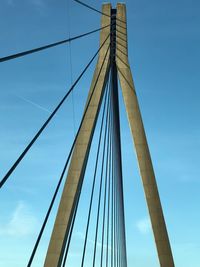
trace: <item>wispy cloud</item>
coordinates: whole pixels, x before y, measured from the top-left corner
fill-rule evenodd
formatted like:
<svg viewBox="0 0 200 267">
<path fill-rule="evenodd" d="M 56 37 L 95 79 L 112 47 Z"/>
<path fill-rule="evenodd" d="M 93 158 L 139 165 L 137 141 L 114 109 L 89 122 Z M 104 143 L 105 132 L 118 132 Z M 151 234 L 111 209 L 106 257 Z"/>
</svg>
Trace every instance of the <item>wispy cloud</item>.
<svg viewBox="0 0 200 267">
<path fill-rule="evenodd" d="M 16 97 L 34 106 L 39 109 L 44 111 L 50 114 L 51 112 L 49 110 L 42 106 L 38 104 L 37 103 L 30 100 L 21 96 L 17 95 L 15 95 Z"/>
<path fill-rule="evenodd" d="M 136 222 L 136 226 L 138 230 L 141 234 L 147 234 L 149 233 L 151 229 L 151 225 L 150 220 L 148 217 L 144 217 L 146 218 L 141 219 Z"/>
<path fill-rule="evenodd" d="M 23 237 L 28 236 L 34 233 L 36 228 L 38 224 L 38 222 L 35 216 L 31 213 L 29 209 L 25 204 L 24 202 L 20 201 L 15 209 L 12 213 L 8 222 L 3 225 L 0 225 L 0 236 L 4 236 L 9 237 L 9 236 L 14 237 Z"/>
</svg>

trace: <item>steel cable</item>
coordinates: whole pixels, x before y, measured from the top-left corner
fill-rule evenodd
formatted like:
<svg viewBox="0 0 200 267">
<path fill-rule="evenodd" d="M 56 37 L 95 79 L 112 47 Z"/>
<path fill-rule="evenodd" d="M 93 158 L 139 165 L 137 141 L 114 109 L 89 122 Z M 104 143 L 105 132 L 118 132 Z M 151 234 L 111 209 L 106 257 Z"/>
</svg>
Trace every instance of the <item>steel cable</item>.
<svg viewBox="0 0 200 267">
<path fill-rule="evenodd" d="M 88 32 L 71 38 L 65 39 L 61 41 L 49 44 L 49 45 L 42 46 L 34 49 L 28 50 L 18 53 L 3 57 L 0 58 L 0 63 L 3 62 L 15 59 L 21 57 L 38 52 L 44 50 L 60 45 L 73 41 L 78 39 L 89 35 L 99 31 L 106 28 L 110 26 L 111 25 L 107 25 L 105 26 Z"/>
<path fill-rule="evenodd" d="M 79 0 L 72 0 L 75 2 L 79 3 L 79 4 L 84 6 L 91 10 L 92 10 L 100 14 L 111 18 L 113 16 L 107 15 L 109 14 L 104 13 L 101 11 L 100 11 L 97 9 Z M 118 21 L 123 23 L 126 24 L 126 21 L 124 21 L 120 19 L 117 18 Z M 117 25 L 120 27 L 121 27 L 121 25 Z"/>
<path fill-rule="evenodd" d="M 101 258 L 100 265 L 101 267 L 103 266 L 103 262 L 104 244 L 105 227 L 106 213 L 107 196 L 108 184 L 108 176 L 109 162 L 110 146 L 111 138 L 110 131 L 111 123 L 110 119 L 111 119 L 110 115 L 111 111 L 111 101 L 109 101 L 109 108 L 108 125 L 108 129 L 107 134 L 108 134 L 107 138 L 108 138 L 107 144 L 106 159 L 106 163 L 105 178 L 104 191 L 103 208 L 103 215 L 102 230 L 101 247 Z"/>
<path fill-rule="evenodd" d="M 100 51 L 108 39 L 110 35 L 111 34 L 109 34 L 100 47 L 89 62 L 76 80 L 69 90 L 65 95 L 60 102 L 53 111 L 45 122 L 33 138 L 21 154 L 9 170 L 3 178 L 0 183 L 0 188 L 2 188 L 2 187 L 8 179 L 12 173 L 21 161 L 32 146 L 38 138 L 43 131 L 54 116 L 60 108 L 72 91 L 84 74 L 89 67 Z"/>
<path fill-rule="evenodd" d="M 70 229 L 71 226 L 69 224 L 68 226 L 65 233 L 65 239 L 64 237 L 65 242 L 63 244 L 62 250 L 59 261 L 59 266 L 64 262 L 62 266 L 64 266 L 64 265 L 66 261 L 68 251 L 71 239 L 71 235 L 70 234 L 70 238 L 68 241 L 68 237 Z M 83 181 L 83 177 L 82 180 L 79 181 L 78 188 L 75 197 L 74 207 L 71 209 L 76 211 L 74 212 L 77 212 L 77 207 L 79 200 L 81 192 L 82 185 Z M 110 45 L 107 50 L 101 66 L 99 71 L 97 79 L 95 84 L 94 87 L 96 87 L 97 82 L 99 78 L 104 64 L 109 50 L 110 49 Z M 73 220 L 72 231 L 73 229 L 74 221 L 76 220 Z M 108 66 L 107 73 L 108 73 L 109 68 Z M 67 245 L 67 249 L 65 251 L 65 249 Z M 71 218 L 70 221 L 72 220 Z M 66 243 L 69 242 L 68 244 Z M 107 74 L 106 75 L 107 77 Z M 76 217 L 76 214 L 75 215 Z"/>
<path fill-rule="evenodd" d="M 92 262 L 93 267 L 95 267 L 96 256 L 97 242 L 99 226 L 99 222 L 100 212 L 101 205 L 102 189 L 103 181 L 104 165 L 105 159 L 106 145 L 108 134 L 108 125 L 109 109 L 109 105 L 107 106 L 106 119 L 105 131 L 104 138 L 103 148 L 102 157 L 102 161 L 101 168 L 100 179 L 99 192 L 98 201 L 97 212 L 96 221 L 95 238 L 94 244 L 93 259 L 93 264 Z M 110 90 L 109 92 L 109 100 L 110 98 Z"/>
<path fill-rule="evenodd" d="M 99 138 L 97 152 L 95 164 L 94 176 L 93 179 L 92 190 L 90 200 L 88 215 L 87 219 L 87 223 L 85 235 L 84 245 L 82 257 L 81 263 L 81 267 L 83 267 L 84 263 L 86 247 L 87 243 L 88 235 L 89 226 L 91 214 L 92 205 L 93 201 L 94 191 L 96 181 L 97 171 L 98 164 L 99 160 L 100 148 L 102 138 L 103 126 L 105 114 L 106 107 L 106 103 L 108 105 L 108 86 L 108 82 L 106 86 L 107 87 L 106 91 L 105 100 L 104 104 L 102 117 L 100 129 L 100 133 Z"/>
<path fill-rule="evenodd" d="M 46 215 L 40 231 L 34 247 L 30 258 L 28 263 L 27 267 L 30 267 L 32 263 L 34 256 L 38 246 L 44 230 L 48 219 L 54 203 L 59 190 L 61 184 L 66 170 L 70 159 L 75 145 L 77 139 L 83 123 L 85 117 L 90 103 L 93 95 L 95 91 L 96 86 L 100 76 L 100 74 L 109 50 L 109 46 L 108 48 L 103 61 L 98 75 L 93 89 L 86 106 L 81 122 L 78 129 L 77 133 L 75 137 L 65 164 L 62 172 L 58 183 L 52 199 Z"/>
</svg>

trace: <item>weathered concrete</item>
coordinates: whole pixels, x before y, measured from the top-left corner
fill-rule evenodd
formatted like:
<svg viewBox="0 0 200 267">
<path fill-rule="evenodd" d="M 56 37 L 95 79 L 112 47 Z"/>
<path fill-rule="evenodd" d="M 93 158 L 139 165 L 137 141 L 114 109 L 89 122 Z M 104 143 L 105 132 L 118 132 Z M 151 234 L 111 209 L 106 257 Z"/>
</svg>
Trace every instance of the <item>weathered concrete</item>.
<svg viewBox="0 0 200 267">
<path fill-rule="evenodd" d="M 164 218 L 160 200 L 156 182 L 150 154 L 147 142 L 139 107 L 134 85 L 130 68 L 128 60 L 128 54 L 127 43 L 122 40 L 122 37 L 126 41 L 127 37 L 126 24 L 119 21 L 120 20 L 126 21 L 126 8 L 124 4 L 117 4 L 117 19 L 118 17 L 117 26 L 117 49 L 118 47 L 117 53 L 118 57 L 116 59 L 119 70 L 118 72 L 124 100 L 125 105 L 132 134 L 134 141 L 141 176 L 143 183 L 144 190 L 149 211 L 150 216 L 155 239 L 159 259 L 161 267 L 174 267 L 174 264 L 168 236 Z"/>
<path fill-rule="evenodd" d="M 84 173 L 88 157 L 88 153 L 91 143 L 93 132 L 98 114 L 98 110 L 101 102 L 102 92 L 104 88 L 105 82 L 105 76 L 109 62 L 110 50 L 107 55 L 105 63 L 103 68 L 96 87 L 95 92 L 92 97 L 82 126 L 75 147 L 72 157 L 63 191 L 51 238 L 46 257 L 44 265 L 46 267 L 58 267 L 59 258 L 60 256 L 64 240 L 65 233 L 70 219 L 70 214 L 72 213 L 73 205 L 79 182 Z M 88 98 L 88 100 L 92 92 L 104 58 L 107 50 L 110 43 L 110 39 L 109 37 L 105 44 L 100 52 L 93 79 Z M 100 45 L 104 42 L 110 32 L 110 27 L 109 27 L 102 30 L 100 34 Z M 110 15 L 111 9 L 111 4 L 104 4 L 102 10 L 106 14 Z M 102 16 L 102 27 L 110 24 L 110 17 L 106 16 Z"/>
</svg>

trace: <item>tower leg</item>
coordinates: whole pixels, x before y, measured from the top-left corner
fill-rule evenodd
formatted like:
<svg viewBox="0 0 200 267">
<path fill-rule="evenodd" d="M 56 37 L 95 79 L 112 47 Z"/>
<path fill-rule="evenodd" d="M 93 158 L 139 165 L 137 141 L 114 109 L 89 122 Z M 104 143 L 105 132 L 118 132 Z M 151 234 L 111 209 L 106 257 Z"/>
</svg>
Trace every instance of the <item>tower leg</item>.
<svg viewBox="0 0 200 267">
<path fill-rule="evenodd" d="M 134 141 L 141 176 L 151 221 L 152 226 L 157 249 L 159 259 L 161 267 L 174 267 L 174 263 L 169 240 L 161 204 L 158 191 L 155 177 L 150 154 L 143 125 L 133 81 L 128 59 L 127 43 L 122 40 L 127 38 L 126 24 L 119 21 L 122 20 L 126 22 L 126 10 L 124 4 L 117 4 L 117 18 L 119 19 L 117 22 L 117 46 L 116 59 L 118 68 L 118 72 L 124 100 L 128 117 L 130 127 Z"/>
<path fill-rule="evenodd" d="M 110 39 L 109 37 L 104 46 L 101 50 L 99 56 L 94 75 L 88 98 L 90 97 L 96 82 L 102 64 L 105 57 L 106 56 L 106 59 L 96 86 L 95 90 L 93 94 L 84 119 L 80 132 L 77 139 L 68 172 L 57 214 L 48 249 L 44 265 L 46 267 L 60 267 L 64 248 L 66 232 L 71 222 L 74 204 L 80 181 L 83 178 L 88 158 L 88 155 L 98 114 L 105 85 L 105 80 L 109 62 L 110 53 L 108 52 L 107 57 L 106 53 L 110 44 Z M 110 24 L 110 17 L 111 8 L 110 4 L 104 4 L 102 12 L 110 16 L 102 16 L 102 27 Z M 108 27 L 101 31 L 100 38 L 100 45 L 104 42 L 110 32 L 110 28 Z"/>
</svg>

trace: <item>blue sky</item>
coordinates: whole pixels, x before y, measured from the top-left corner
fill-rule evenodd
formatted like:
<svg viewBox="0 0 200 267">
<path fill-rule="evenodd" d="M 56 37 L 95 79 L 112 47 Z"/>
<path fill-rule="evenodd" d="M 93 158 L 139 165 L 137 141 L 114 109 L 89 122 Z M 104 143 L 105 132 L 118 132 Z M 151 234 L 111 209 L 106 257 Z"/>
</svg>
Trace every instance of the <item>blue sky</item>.
<svg viewBox="0 0 200 267">
<path fill-rule="evenodd" d="M 200 233 L 199 225 L 200 181 L 199 161 L 200 157 L 200 134 L 199 117 L 200 81 L 199 77 L 200 61 L 200 19 L 199 15 L 200 5 L 199 0 L 171 0 L 167 1 L 127 0 L 129 57 L 156 175 L 174 256 L 176 267 L 199 267 Z M 72 95 L 33 148 L 0 193 L 0 267 L 18 267 L 26 266 L 35 238 L 51 197 L 69 149 L 75 131 L 78 127 L 94 68 L 94 63 L 74 92 L 75 120 L 73 118 Z M 70 70 L 68 45 L 58 47 L 33 55 L 0 64 L 0 172 L 1 178 L 72 83 L 70 78 L 75 79 L 97 49 L 99 38 L 98 33 L 87 38 L 72 43 L 72 76 Z M 70 32 L 72 36 L 100 27 L 100 16 L 69 0 L 59 0 L 1 0 L 0 7 L 0 56 L 32 48 L 68 37 Z M 128 265 L 155 267 L 159 266 L 147 211 L 145 200 L 123 104 L 120 97 L 122 136 L 123 166 L 124 176 Z M 56 211 L 55 207 L 33 266 L 42 266 L 53 222 L 53 216 Z M 75 244 L 82 239 L 82 232 L 77 225 L 74 240 Z M 86 2 L 100 9 L 102 1 L 88 1 Z M 75 249 L 71 255 L 73 260 L 77 255 Z M 114 6 L 117 1 L 111 1 Z"/>
</svg>

